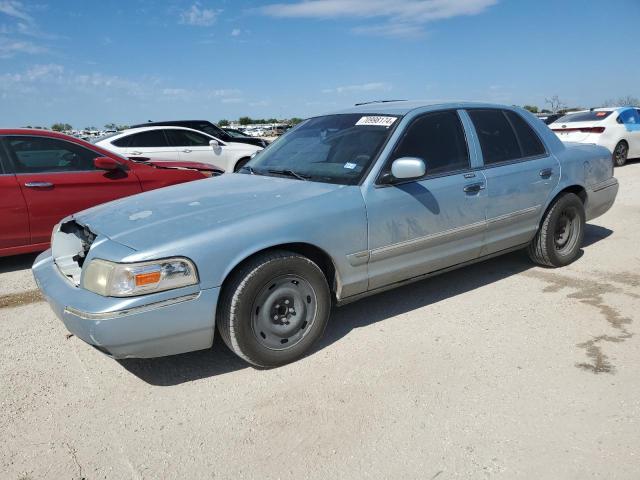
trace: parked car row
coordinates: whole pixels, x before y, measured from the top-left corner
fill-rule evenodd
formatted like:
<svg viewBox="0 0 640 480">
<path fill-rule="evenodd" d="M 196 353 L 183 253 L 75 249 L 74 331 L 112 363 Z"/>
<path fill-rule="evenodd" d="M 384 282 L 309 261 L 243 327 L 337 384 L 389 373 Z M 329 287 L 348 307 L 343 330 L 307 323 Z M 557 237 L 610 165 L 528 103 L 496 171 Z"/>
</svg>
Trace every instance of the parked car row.
<svg viewBox="0 0 640 480">
<path fill-rule="evenodd" d="M 0 231 L 0 256 L 5 256 L 48 249 L 53 227 L 63 218 L 75 212 L 119 198 L 166 186 L 205 178 L 223 173 L 220 169 L 199 162 L 173 162 L 161 163 L 132 161 L 107 150 L 74 137 L 45 130 L 21 129 L 17 130 L 0 130 L 0 210 L 2 214 L 2 227 Z"/>
<path fill-rule="evenodd" d="M 571 113 L 556 120 L 550 127 L 563 142 L 573 142 L 600 145 L 608 149 L 611 153 L 614 164 L 619 167 L 624 165 L 628 158 L 635 158 L 640 157 L 640 108 L 630 107 L 622 107 L 618 108 L 599 108 Z"/>
<path fill-rule="evenodd" d="M 614 203 L 618 190 L 609 151 L 601 146 L 564 143 L 532 114 L 514 107 L 467 103 L 432 105 L 408 102 L 368 103 L 333 114 L 309 119 L 250 160 L 235 173 L 121 199 L 67 217 L 54 228 L 52 249 L 40 255 L 32 267 L 37 283 L 56 314 L 74 335 L 114 358 L 166 356 L 211 347 L 216 329 L 231 350 L 251 364 L 268 368 L 303 357 L 323 334 L 333 303 L 341 305 L 375 293 L 515 250 L 526 249 L 534 263 L 559 268 L 579 258 L 586 222 L 605 213 Z M 110 144 L 124 137 L 127 143 L 119 148 L 139 148 L 131 137 L 141 133 L 159 135 L 171 146 L 175 132 L 193 131 L 174 127 L 146 127 L 112 138 Z"/>
</svg>

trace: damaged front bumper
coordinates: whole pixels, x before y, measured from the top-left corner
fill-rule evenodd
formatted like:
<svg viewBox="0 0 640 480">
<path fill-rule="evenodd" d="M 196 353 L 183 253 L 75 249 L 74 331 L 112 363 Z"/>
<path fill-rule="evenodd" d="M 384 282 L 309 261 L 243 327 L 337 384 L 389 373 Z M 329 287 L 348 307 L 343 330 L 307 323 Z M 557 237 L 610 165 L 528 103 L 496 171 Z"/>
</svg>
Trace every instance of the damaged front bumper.
<svg viewBox="0 0 640 480">
<path fill-rule="evenodd" d="M 212 346 L 215 327 L 215 312 L 220 288 L 203 289 L 193 286 L 141 296 L 125 298 L 104 297 L 81 288 L 61 272 L 54 260 L 50 249 L 38 256 L 33 266 L 33 273 L 39 288 L 55 313 L 63 322 L 69 331 L 84 341 L 115 358 L 150 358 L 170 355 L 208 348 Z"/>
</svg>

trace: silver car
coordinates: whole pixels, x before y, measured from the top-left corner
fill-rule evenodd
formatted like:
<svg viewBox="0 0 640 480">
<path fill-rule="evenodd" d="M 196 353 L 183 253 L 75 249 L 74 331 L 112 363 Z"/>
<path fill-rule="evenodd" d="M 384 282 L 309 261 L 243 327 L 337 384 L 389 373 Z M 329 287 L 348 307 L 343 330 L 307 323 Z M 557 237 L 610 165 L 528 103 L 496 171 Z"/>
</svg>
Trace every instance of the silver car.
<svg viewBox="0 0 640 480">
<path fill-rule="evenodd" d="M 610 209 L 619 190 L 608 150 L 592 145 L 565 146 L 544 124 L 522 109 L 496 105 L 463 103 L 438 105 L 398 102 L 361 105 L 345 111 L 308 119 L 253 158 L 240 172 L 145 193 L 86 210 L 62 221 L 54 230 L 51 249 L 39 256 L 32 268 L 39 287 L 70 332 L 114 358 L 166 356 L 211 347 L 216 327 L 231 350 L 251 364 L 268 368 L 299 359 L 321 337 L 333 306 L 514 250 L 526 248 L 534 263 L 554 267 L 566 266 L 578 257 L 586 223 Z"/>
</svg>

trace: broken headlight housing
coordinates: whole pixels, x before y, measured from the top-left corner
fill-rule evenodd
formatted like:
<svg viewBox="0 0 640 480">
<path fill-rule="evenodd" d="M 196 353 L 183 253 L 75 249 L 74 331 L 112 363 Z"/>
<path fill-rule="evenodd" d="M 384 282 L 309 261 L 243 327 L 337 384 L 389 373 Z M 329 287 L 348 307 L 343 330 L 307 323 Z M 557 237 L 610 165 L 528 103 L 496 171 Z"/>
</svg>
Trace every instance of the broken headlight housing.
<svg viewBox="0 0 640 480">
<path fill-rule="evenodd" d="M 95 258 L 87 265 L 82 278 L 82 287 L 99 295 L 113 297 L 128 297 L 164 291 L 197 284 L 198 277 L 195 265 L 189 260 L 185 258 L 171 258 L 137 263 L 117 263 Z"/>
</svg>

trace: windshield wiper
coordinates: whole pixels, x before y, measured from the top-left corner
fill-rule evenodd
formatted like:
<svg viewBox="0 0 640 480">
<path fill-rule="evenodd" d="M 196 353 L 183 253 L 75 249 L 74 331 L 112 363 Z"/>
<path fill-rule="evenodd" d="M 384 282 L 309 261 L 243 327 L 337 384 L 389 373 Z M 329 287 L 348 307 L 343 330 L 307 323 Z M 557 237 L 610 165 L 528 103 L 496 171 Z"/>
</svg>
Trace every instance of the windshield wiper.
<svg viewBox="0 0 640 480">
<path fill-rule="evenodd" d="M 286 176 L 295 178 L 301 180 L 305 181 L 310 179 L 311 177 L 310 176 L 301 174 L 289 169 L 275 170 L 277 169 L 271 169 L 267 171 L 269 173 Z"/>
<path fill-rule="evenodd" d="M 239 172 L 244 170 L 248 171 L 251 175 L 259 175 L 252 167 L 248 165 L 243 165 L 239 170 Z"/>
</svg>

